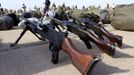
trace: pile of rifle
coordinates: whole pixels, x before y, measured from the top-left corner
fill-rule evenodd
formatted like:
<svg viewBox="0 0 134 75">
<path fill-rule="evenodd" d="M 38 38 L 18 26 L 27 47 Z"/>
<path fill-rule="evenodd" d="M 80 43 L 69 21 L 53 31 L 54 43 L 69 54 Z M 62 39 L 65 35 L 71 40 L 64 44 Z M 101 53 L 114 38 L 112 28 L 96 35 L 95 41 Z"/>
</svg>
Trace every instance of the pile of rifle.
<svg viewBox="0 0 134 75">
<path fill-rule="evenodd" d="M 71 16 L 72 17 L 67 17 L 67 19 L 65 20 L 61 20 L 56 17 L 51 17 L 52 21 L 49 25 L 46 25 L 42 24 L 35 20 L 30 19 L 26 19 L 20 22 L 19 25 L 23 27 L 24 30 L 23 31 L 20 36 L 15 42 L 14 44 L 11 44 L 11 46 L 15 46 L 19 41 L 23 35 L 24 35 L 27 30 L 31 31 L 35 36 L 39 38 L 39 39 L 44 41 L 45 39 L 49 40 L 49 48 L 52 52 L 52 63 L 57 64 L 58 62 L 59 55 L 59 51 L 62 50 L 66 52 L 70 57 L 74 66 L 84 75 L 90 75 L 90 74 L 97 62 L 101 60 L 101 58 L 95 56 L 94 54 L 90 53 L 91 54 L 82 52 L 75 47 L 71 41 L 72 40 L 68 37 L 68 33 L 67 31 L 69 31 L 77 35 L 85 44 L 88 49 L 91 49 L 92 47 L 90 42 L 95 43 L 100 49 L 101 50 L 107 54 L 111 56 L 114 56 L 115 52 L 115 46 L 121 47 L 122 45 L 122 37 L 120 36 L 109 33 L 106 29 L 99 24 L 91 21 L 89 19 L 83 18 L 80 20 Z M 52 24 L 58 28 L 60 30 L 58 31 L 57 31 L 49 26 L 50 25 L 52 25 Z M 66 27 L 66 32 L 64 32 L 56 25 L 60 25 L 63 29 L 64 28 Z M 73 21 L 69 21 L 69 19 L 73 19 Z M 108 41 L 107 42 L 105 38 L 107 38 Z M 40 37 L 38 36 L 39 34 L 40 36 Z"/>
</svg>

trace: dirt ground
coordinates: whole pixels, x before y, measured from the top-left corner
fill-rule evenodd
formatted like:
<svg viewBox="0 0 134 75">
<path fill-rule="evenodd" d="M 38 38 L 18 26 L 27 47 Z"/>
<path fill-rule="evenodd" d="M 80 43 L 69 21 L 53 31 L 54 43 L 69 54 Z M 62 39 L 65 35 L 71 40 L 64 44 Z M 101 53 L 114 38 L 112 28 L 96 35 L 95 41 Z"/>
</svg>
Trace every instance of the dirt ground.
<svg viewBox="0 0 134 75">
<path fill-rule="evenodd" d="M 15 30 L 1 31 L 0 32 L 0 75 L 81 75 L 81 74 L 71 63 L 71 61 L 68 55 L 65 53 L 61 51 L 60 52 L 59 63 L 56 65 L 52 64 L 51 61 L 51 52 L 48 48 L 48 41 L 39 41 L 34 35 L 29 32 L 27 32 L 16 47 L 9 47 L 9 44 L 14 42 L 17 38 L 22 30 L 20 29 L 13 29 Z M 103 57 L 103 60 L 98 63 L 93 70 L 91 75 L 133 75 L 134 71 L 134 32 L 124 31 L 114 30 L 111 26 L 107 26 L 109 27 L 106 27 L 111 33 L 123 36 L 123 47 L 121 48 L 116 47 L 116 52 L 114 57 L 111 57 L 100 51 L 100 50 L 96 45 L 92 43 L 93 48 L 89 50 L 86 47 L 83 42 L 79 40 L 79 39 L 76 35 L 72 34 L 69 35 L 76 47 L 82 50 L 82 51 L 94 53 L 95 55 L 99 55 L 100 53 Z"/>
</svg>

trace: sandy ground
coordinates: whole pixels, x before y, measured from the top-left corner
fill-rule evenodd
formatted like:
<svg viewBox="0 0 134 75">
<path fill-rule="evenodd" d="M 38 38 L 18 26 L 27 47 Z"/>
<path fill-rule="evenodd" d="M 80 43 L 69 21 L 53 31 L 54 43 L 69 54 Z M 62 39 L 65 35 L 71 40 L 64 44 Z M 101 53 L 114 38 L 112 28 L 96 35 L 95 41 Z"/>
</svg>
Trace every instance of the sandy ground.
<svg viewBox="0 0 134 75">
<path fill-rule="evenodd" d="M 14 30 L 4 31 L 0 31 L 0 75 L 81 75 L 81 74 L 71 63 L 71 61 L 67 54 L 61 51 L 60 54 L 59 63 L 56 65 L 52 64 L 51 61 L 51 53 L 48 48 L 48 41 L 43 42 L 38 40 L 34 35 L 29 32 L 27 32 L 16 47 L 9 47 L 9 44 L 14 42 L 15 41 L 22 30 L 20 29 L 16 29 Z M 72 40 L 76 47 L 82 50 L 82 51 L 94 53 L 95 55 L 99 55 L 100 53 L 103 57 L 103 60 L 96 65 L 91 75 L 133 75 L 134 71 L 134 40 L 133 42 L 134 36 L 134 32 L 114 30 L 112 27 L 108 26 L 107 28 L 110 32 L 123 36 L 123 46 L 121 49 L 117 47 L 116 49 L 116 53 L 114 57 L 111 57 L 100 51 L 98 47 L 94 44 L 92 43 L 93 48 L 90 50 L 88 50 L 81 40 L 80 41 L 76 35 L 70 34 L 69 37 L 73 39 Z"/>
</svg>

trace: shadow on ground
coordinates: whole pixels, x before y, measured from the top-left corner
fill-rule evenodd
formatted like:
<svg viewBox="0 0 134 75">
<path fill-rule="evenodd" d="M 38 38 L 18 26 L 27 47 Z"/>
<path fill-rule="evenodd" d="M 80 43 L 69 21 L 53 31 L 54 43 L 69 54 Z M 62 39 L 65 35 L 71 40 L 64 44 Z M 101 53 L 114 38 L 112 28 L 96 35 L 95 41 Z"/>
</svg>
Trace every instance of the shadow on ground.
<svg viewBox="0 0 134 75">
<path fill-rule="evenodd" d="M 123 44 L 121 48 L 120 49 L 122 50 L 117 51 L 119 50 L 116 50 L 114 58 L 134 58 L 134 56 L 132 56 L 129 54 L 124 53 L 122 52 L 127 50 L 123 50 L 128 48 L 129 49 L 134 48 L 134 46 L 128 45 L 124 43 Z"/>
<path fill-rule="evenodd" d="M 76 45 L 76 47 L 79 47 L 79 49 L 80 49 L 86 52 L 91 52 L 91 53 L 94 53 L 95 55 L 97 55 L 97 56 L 104 53 L 104 52 L 102 52 L 102 50 L 100 50 L 95 44 L 91 43 L 92 44 L 92 49 L 87 49 L 85 45 L 82 41 L 73 41 L 73 42 Z M 123 52 L 124 50 L 119 50 L 117 49 L 117 46 L 115 50 L 115 55 L 113 56 L 113 58 L 134 58 L 134 56 L 132 56 L 128 54 Z M 123 48 L 120 49 L 124 49 L 124 48 L 133 48 L 133 46 L 130 46 L 131 45 L 123 44 L 123 46 L 122 46 Z M 86 50 L 83 50 L 83 49 L 86 49 Z M 79 47 L 80 46 L 80 47 Z"/>
<path fill-rule="evenodd" d="M 20 44 L 16 44 L 14 47 L 10 47 L 10 45 L 13 43 L 2 43 L 2 41 L 0 45 L 1 49 L 0 47 L 0 52 L 11 50 L 15 49 L 28 47 L 42 45 L 42 44 L 46 44 L 50 43 L 46 40 L 47 41 L 39 41 L 27 43 Z"/>
<path fill-rule="evenodd" d="M 70 58 L 69 58 L 67 54 L 61 51 L 59 57 L 60 55 L 59 62 L 59 63 L 55 65 L 51 63 L 51 51 L 49 51 L 48 46 L 48 44 L 36 44 L 41 42 L 31 42 L 33 43 L 22 44 L 19 46 L 23 46 L 10 51 L 10 49 L 7 51 L 0 52 L 0 60 L 1 58 L 0 65 L 0 75 L 31 75 L 36 74 L 38 73 L 47 71 L 53 69 L 59 68 L 64 66 L 67 65 L 71 64 Z M 99 62 L 94 69 L 92 73 L 92 75 L 108 75 L 116 73 L 122 73 L 130 71 L 127 69 L 121 69 L 117 67 L 111 66 L 108 65 L 102 62 Z M 102 53 L 98 48 L 93 45 L 93 49 L 89 50 L 88 51 L 85 47 L 80 41 L 74 41 L 72 42 L 76 45 L 75 46 L 83 51 L 91 52 L 96 54 L 97 55 L 101 54 Z M 128 55 L 120 52 L 119 51 L 115 51 L 117 52 L 117 58 L 120 57 L 132 57 Z M 83 50 L 84 49 L 86 49 L 87 50 Z M 61 71 L 63 70 L 62 68 Z M 34 44 L 36 45 L 33 45 Z M 30 46 L 27 46 L 28 45 Z M 27 47 L 24 47 L 25 46 Z"/>
<path fill-rule="evenodd" d="M 123 46 L 120 48 L 124 49 L 129 48 L 134 48 L 134 46 L 128 45 L 124 43 L 123 42 Z"/>
<path fill-rule="evenodd" d="M 116 50 L 114 57 L 115 58 L 134 58 L 134 56 L 132 56 L 128 54 L 124 53 L 120 51 L 118 51 Z"/>
<path fill-rule="evenodd" d="M 111 66 L 106 64 L 103 62 L 99 62 L 94 69 L 92 73 L 92 75 L 109 75 L 113 74 L 124 73 L 129 72 L 129 69 L 121 69 L 118 67 Z"/>
</svg>

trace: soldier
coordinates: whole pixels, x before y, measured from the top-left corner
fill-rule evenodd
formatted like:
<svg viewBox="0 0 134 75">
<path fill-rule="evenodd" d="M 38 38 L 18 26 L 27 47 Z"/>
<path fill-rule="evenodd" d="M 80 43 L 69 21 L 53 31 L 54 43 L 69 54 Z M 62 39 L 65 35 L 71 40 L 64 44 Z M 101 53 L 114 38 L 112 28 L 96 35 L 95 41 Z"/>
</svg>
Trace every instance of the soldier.
<svg viewBox="0 0 134 75">
<path fill-rule="evenodd" d="M 62 8 L 65 8 L 66 7 L 64 2 L 62 5 Z"/>
<path fill-rule="evenodd" d="M 38 9 L 36 5 L 35 5 L 34 9 L 37 10 Z"/>
<path fill-rule="evenodd" d="M 49 0 L 45 0 L 45 4 L 44 2 L 45 6 L 43 12 L 43 17 L 41 19 L 41 24 L 42 22 L 44 17 L 48 15 L 45 13 L 49 10 L 50 2 Z"/>
<path fill-rule="evenodd" d="M 5 14 L 3 8 L 0 8 L 0 16 L 3 16 Z"/>
<path fill-rule="evenodd" d="M 84 5 L 82 8 L 82 10 L 85 10 L 86 9 Z"/>
<path fill-rule="evenodd" d="M 75 5 L 75 9 L 77 9 L 77 5 Z"/>
<path fill-rule="evenodd" d="M 8 8 L 7 10 L 5 7 L 4 11 L 5 15 L 9 14 Z"/>
<path fill-rule="evenodd" d="M 12 14 L 13 12 L 13 10 L 11 8 L 9 11 L 9 14 Z"/>
<path fill-rule="evenodd" d="M 109 4 L 107 2 L 107 5 L 106 9 L 109 9 Z"/>
<path fill-rule="evenodd" d="M 56 6 L 54 2 L 52 5 L 52 8 L 56 8 Z"/>
<path fill-rule="evenodd" d="M 45 0 L 45 4 L 44 2 L 45 5 L 44 10 L 44 14 L 49 10 L 50 2 L 49 0 Z"/>
<path fill-rule="evenodd" d="M 23 9 L 25 13 L 26 11 L 26 6 L 23 2 L 22 10 Z"/>
<path fill-rule="evenodd" d="M 1 7 L 1 2 L 0 4 L 0 9 Z"/>
</svg>

